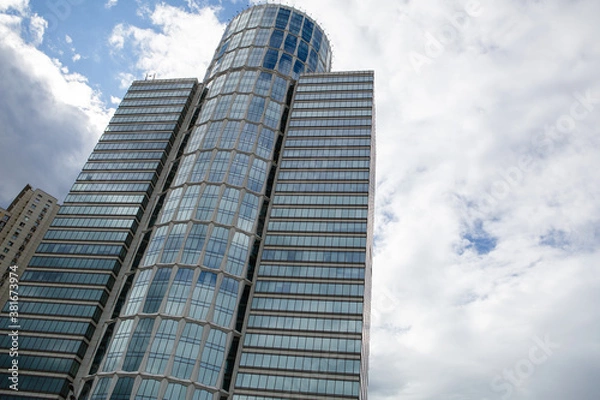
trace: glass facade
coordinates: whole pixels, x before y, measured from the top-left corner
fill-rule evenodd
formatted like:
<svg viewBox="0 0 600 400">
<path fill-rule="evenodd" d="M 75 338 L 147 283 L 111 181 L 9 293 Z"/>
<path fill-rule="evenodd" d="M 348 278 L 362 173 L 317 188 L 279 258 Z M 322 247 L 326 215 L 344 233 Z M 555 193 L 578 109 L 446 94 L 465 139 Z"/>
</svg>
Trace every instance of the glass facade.
<svg viewBox="0 0 600 400">
<path fill-rule="evenodd" d="M 0 397 L 19 395 L 26 399 L 45 395 L 64 398 L 69 394 L 78 374 L 88 373 L 85 356 L 94 344 L 93 337 L 106 328 L 103 324 L 115 307 L 115 302 L 126 275 L 135 267 L 134 256 L 142 235 L 140 227 L 148 223 L 151 200 L 161 191 L 157 186 L 160 179 L 165 180 L 165 166 L 174 145 L 180 138 L 187 111 L 199 86 L 196 79 L 141 81 L 134 82 L 93 152 L 28 265 L 27 270 L 20 277 L 18 292 L 18 323 L 14 323 L 6 316 L 12 311 L 10 302 L 5 304 L 0 322 L 0 348 L 9 350 L 13 344 L 9 332 L 18 330 L 19 357 L 0 356 Z M 19 362 L 20 389 L 18 393 L 9 389 L 8 368 L 15 359 Z M 155 107 L 141 108 L 131 101 L 141 95 Z M 160 116 L 168 125 L 157 127 L 147 115 Z M 127 114 L 126 120 L 117 116 Z"/>
<path fill-rule="evenodd" d="M 72 309 L 59 325 L 40 324 L 39 337 L 70 331 L 75 337 L 60 345 L 72 352 L 76 367 L 55 363 L 81 399 L 147 399 L 165 398 L 215 400 L 236 399 L 366 399 L 374 171 L 373 100 L 373 76 L 372 72 L 332 73 L 330 44 L 318 24 L 302 13 L 283 5 L 258 5 L 241 13 L 228 25 L 200 88 L 191 80 L 155 80 L 134 82 L 67 198 L 67 202 L 32 261 L 37 270 L 52 272 L 56 288 L 38 285 L 42 275 L 28 275 L 27 295 L 85 307 Z M 53 380 L 47 392 L 66 396 L 67 389 L 56 390 Z M 46 316 L 54 309 L 44 306 L 38 312 Z M 27 321 L 30 332 L 36 320 Z M 75 348 L 78 339 L 86 346 Z"/>
</svg>

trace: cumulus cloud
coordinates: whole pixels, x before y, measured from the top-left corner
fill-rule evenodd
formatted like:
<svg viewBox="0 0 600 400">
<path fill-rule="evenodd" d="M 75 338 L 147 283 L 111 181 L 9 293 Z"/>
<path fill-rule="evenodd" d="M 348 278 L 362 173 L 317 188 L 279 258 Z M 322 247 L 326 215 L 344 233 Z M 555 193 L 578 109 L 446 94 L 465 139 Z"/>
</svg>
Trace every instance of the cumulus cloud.
<svg viewBox="0 0 600 400">
<path fill-rule="evenodd" d="M 212 7 L 201 8 L 191 1 L 189 10 L 161 3 L 152 10 L 146 9 L 140 14 L 149 19 L 153 26 L 152 28 L 141 28 L 127 24 L 118 24 L 113 30 L 109 41 L 116 55 L 130 52 L 136 56 L 134 67 L 126 73 L 139 79 L 144 77 L 148 72 L 156 73 L 156 78 L 189 77 L 202 77 L 212 57 L 219 40 L 224 30 L 224 24 L 219 21 L 217 16 L 218 8 Z"/>
<path fill-rule="evenodd" d="M 0 93 L 0 119 L 2 143 L 0 150 L 0 170 L 9 172 L 10 178 L 0 180 L 0 201 L 5 207 L 27 182 L 60 198 L 64 196 L 108 120 L 108 112 L 99 99 L 99 94 L 88 85 L 85 76 L 71 72 L 57 61 L 50 58 L 35 47 L 43 38 L 43 27 L 48 24 L 38 16 L 29 14 L 26 3 L 21 2 L 21 15 L 0 14 L 0 37 L 4 37 L 0 44 Z M 39 42 L 26 41 L 32 26 L 37 28 Z"/>
</svg>

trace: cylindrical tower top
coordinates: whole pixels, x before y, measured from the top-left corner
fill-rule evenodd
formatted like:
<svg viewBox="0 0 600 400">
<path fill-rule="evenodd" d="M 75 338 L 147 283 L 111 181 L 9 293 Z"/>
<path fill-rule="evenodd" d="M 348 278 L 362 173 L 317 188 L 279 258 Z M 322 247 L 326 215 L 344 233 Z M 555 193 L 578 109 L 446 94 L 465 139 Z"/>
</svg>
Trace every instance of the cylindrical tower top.
<svg viewBox="0 0 600 400">
<path fill-rule="evenodd" d="M 226 29 L 205 77 L 205 84 L 209 82 L 220 73 L 237 66 L 258 67 L 279 72 L 283 75 L 297 79 L 302 72 L 328 72 L 331 68 L 331 53 L 329 41 L 318 24 L 304 13 L 289 7 L 280 5 L 257 5 L 242 12 L 233 19 Z"/>
</svg>

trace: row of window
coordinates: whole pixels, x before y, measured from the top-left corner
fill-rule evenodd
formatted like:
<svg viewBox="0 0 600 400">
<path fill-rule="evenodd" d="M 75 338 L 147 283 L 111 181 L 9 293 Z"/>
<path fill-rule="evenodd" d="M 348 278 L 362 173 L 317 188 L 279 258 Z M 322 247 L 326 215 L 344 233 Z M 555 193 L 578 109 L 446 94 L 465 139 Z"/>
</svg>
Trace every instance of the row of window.
<svg viewBox="0 0 600 400">
<path fill-rule="evenodd" d="M 277 178 L 281 181 L 293 180 L 312 181 L 325 181 L 332 180 L 336 181 L 353 180 L 358 180 L 363 181 L 368 180 L 370 176 L 369 171 L 342 171 L 338 170 L 330 171 L 319 171 L 311 170 L 313 171 L 281 170 Z"/>
<path fill-rule="evenodd" d="M 299 81 L 300 84 L 315 84 L 338 83 L 354 83 L 369 82 L 373 82 L 374 78 L 373 74 L 349 75 L 336 73 L 336 74 L 327 75 L 311 76 L 303 76 Z"/>
<path fill-rule="evenodd" d="M 293 312 L 298 312 L 328 314 L 361 314 L 363 309 L 363 302 L 312 300 L 299 299 L 279 298 L 257 297 L 255 296 L 252 303 L 252 310 L 259 310 Z"/>
<path fill-rule="evenodd" d="M 152 188 L 152 183 L 93 183 L 95 184 L 87 183 L 76 183 L 71 187 L 71 192 L 140 192 L 149 193 Z"/>
<path fill-rule="evenodd" d="M 139 206 L 133 206 L 129 207 L 123 206 L 62 206 L 59 212 L 60 215 L 99 215 L 122 216 L 139 216 L 142 210 Z"/>
<path fill-rule="evenodd" d="M 106 132 L 125 132 L 148 131 L 166 131 L 173 132 L 177 127 L 176 122 L 171 124 L 139 124 L 117 125 L 110 125 L 106 128 Z"/>
<path fill-rule="evenodd" d="M 309 357 L 256 353 L 243 353 L 240 365 L 244 367 L 285 370 L 305 371 L 312 372 L 346 374 L 358 374 L 360 369 L 360 360 L 355 360 L 318 357 Z"/>
<path fill-rule="evenodd" d="M 356 128 L 335 129 L 319 128 L 313 129 L 300 129 L 302 130 L 293 129 L 288 131 L 287 134 L 288 137 L 320 137 L 324 138 L 339 137 L 359 137 L 363 136 L 366 138 L 370 138 L 370 129 Z"/>
<path fill-rule="evenodd" d="M 187 148 L 187 153 L 201 149 L 211 150 L 217 147 L 225 149 L 236 149 L 248 153 L 253 153 L 265 159 L 270 160 L 273 149 L 275 134 L 272 130 L 265 128 L 261 129 L 260 136 L 258 133 L 259 125 L 245 123 L 242 128 L 240 121 L 228 121 L 226 124 L 222 121 L 211 122 L 211 125 L 205 124 L 200 126 L 195 129 Z"/>
<path fill-rule="evenodd" d="M 171 140 L 173 134 L 169 132 L 159 132 L 139 133 L 125 134 L 111 133 L 109 132 L 102 135 L 99 140 L 100 142 L 121 141 L 131 141 L 154 140 Z"/>
<path fill-rule="evenodd" d="M 267 235 L 265 241 L 265 245 L 280 246 L 309 247 L 326 247 L 330 248 L 335 247 L 349 247 L 364 248 L 366 245 L 366 237 L 338 236 L 329 235 L 325 236 L 300 236 L 278 235 Z"/>
<path fill-rule="evenodd" d="M 148 201 L 148 197 L 143 195 L 125 195 L 91 194 L 69 194 L 65 199 L 65 205 L 69 203 L 121 203 L 138 204 L 144 207 L 146 206 Z"/>
<path fill-rule="evenodd" d="M 23 332 L 30 332 L 53 333 L 65 335 L 73 335 L 84 336 L 86 339 L 90 339 L 95 329 L 93 325 L 87 322 L 63 321 L 55 318 L 49 319 L 33 319 L 20 317 L 19 319 L 20 327 Z"/>
<path fill-rule="evenodd" d="M 84 289 L 64 287 L 28 286 L 20 286 L 20 290 L 19 295 L 22 297 L 45 298 L 52 299 L 73 300 L 96 301 L 101 302 L 101 304 L 105 304 L 107 297 L 107 293 L 102 289 Z"/>
<path fill-rule="evenodd" d="M 81 358 L 83 358 L 87 345 L 83 342 L 79 340 L 74 340 L 55 338 L 24 336 L 19 336 L 19 349 L 23 350 L 42 351 L 56 353 L 66 353 L 75 354 Z M 4 349 L 9 349 L 12 345 L 12 338 L 8 335 L 0 335 L 0 347 Z"/>
<path fill-rule="evenodd" d="M 365 272 L 364 268 L 356 267 L 328 267 L 316 266 L 294 265 L 268 265 L 262 264 L 259 269 L 258 275 L 262 277 L 275 277 L 298 278 L 334 279 L 339 280 L 364 280 Z"/>
<path fill-rule="evenodd" d="M 358 320 L 342 319 L 318 318 L 295 317 L 266 315 L 250 315 L 248 322 L 248 328 L 302 331 L 325 332 L 348 333 L 360 333 L 362 329 L 362 321 Z"/>
<path fill-rule="evenodd" d="M 23 301 L 19 303 L 19 310 L 22 314 L 33 315 L 37 314 L 39 315 L 62 316 L 81 318 L 91 318 L 97 322 L 101 311 L 98 306 L 91 305 L 65 304 L 64 302 L 58 303 Z M 6 306 L 4 312 L 7 308 Z"/>
<path fill-rule="evenodd" d="M 38 256 L 33 256 L 29 263 L 29 266 L 34 267 L 40 267 L 62 269 L 72 269 L 95 270 L 104 270 L 116 272 L 120 268 L 121 264 L 118 260 L 110 259 L 78 258 Z"/>
<path fill-rule="evenodd" d="M 177 99 L 177 101 L 187 101 L 188 96 L 191 94 L 191 90 L 164 90 L 162 91 L 129 91 L 124 95 L 124 100 L 132 99 L 149 98 L 159 98 L 158 102 L 159 101 L 169 101 L 168 97 L 181 97 L 181 99 Z"/>
<path fill-rule="evenodd" d="M 286 218 L 316 218 L 323 219 L 327 218 L 342 219 L 361 219 L 367 217 L 367 209 L 363 208 L 358 209 L 354 208 L 350 209 L 344 208 L 274 208 L 271 212 L 271 217 Z"/>
<path fill-rule="evenodd" d="M 280 165 L 281 169 L 353 169 L 364 169 L 369 168 L 369 160 L 336 159 L 330 160 L 325 159 L 319 160 L 298 160 L 294 159 L 292 160 L 283 160 Z"/>
<path fill-rule="evenodd" d="M 137 222 L 133 219 L 112 219 L 90 218 L 70 218 L 56 217 L 51 224 L 52 227 L 77 227 L 100 228 L 119 228 L 135 230 L 137 227 Z"/>
<path fill-rule="evenodd" d="M 122 116 L 115 116 L 110 120 L 110 124 L 117 124 L 135 122 L 139 123 L 142 122 L 159 122 L 178 121 L 181 116 L 178 112 L 177 114 L 162 114 L 144 115 Z"/>
<path fill-rule="evenodd" d="M 89 241 L 97 241 L 108 242 L 112 241 L 129 243 L 131 237 L 130 233 L 121 231 L 84 231 L 62 230 L 48 230 L 43 239 L 50 240 L 66 240 Z"/>
<path fill-rule="evenodd" d="M 62 358 L 45 356 L 41 357 L 34 355 L 30 355 L 20 354 L 18 358 L 18 365 L 19 369 L 37 371 L 45 371 L 57 373 L 65 373 L 73 377 L 74 377 L 78 370 L 80 365 L 76 360 L 69 358 Z M 0 365 L 11 365 L 12 359 L 9 354 L 3 353 L 0 356 Z"/>
<path fill-rule="evenodd" d="M 292 192 L 297 193 L 320 192 L 324 193 L 329 192 L 364 192 L 364 193 L 368 192 L 369 187 L 369 183 L 295 183 L 286 183 L 278 182 L 277 187 L 277 192 Z"/>
<path fill-rule="evenodd" d="M 119 107 L 124 107 L 147 106 L 153 106 L 178 105 L 185 105 L 188 99 L 183 97 L 184 98 L 162 98 L 139 100 L 123 100 L 119 105 Z M 134 93 L 139 95 L 139 92 Z"/>
<path fill-rule="evenodd" d="M 162 83 L 152 84 L 144 83 L 134 84 L 130 87 L 128 91 L 145 91 L 158 90 L 181 89 L 189 89 L 187 93 L 190 93 L 190 90 L 194 87 L 195 83 L 190 81 L 191 82 L 166 83 Z"/>
<path fill-rule="evenodd" d="M 339 296 L 350 297 L 348 296 L 356 297 L 363 296 L 364 292 L 364 285 L 360 284 L 323 283 L 290 282 L 278 281 L 266 281 L 262 280 L 257 282 L 255 292 L 258 293 L 275 293 L 301 295 Z M 263 259 L 265 259 L 263 251 Z"/>
<path fill-rule="evenodd" d="M 314 147 L 331 148 L 340 147 L 344 148 L 351 147 L 363 147 L 370 146 L 371 142 L 370 138 L 323 138 L 319 139 L 288 139 L 285 144 L 286 148 L 293 147 Z"/>
<path fill-rule="evenodd" d="M 106 286 L 110 288 L 114 282 L 114 278 L 110 274 L 96 273 L 77 273 L 69 271 L 70 272 L 44 271 L 36 271 L 29 269 L 24 272 L 22 276 L 22 281 L 33 282 L 60 283 L 87 285 Z"/>
<path fill-rule="evenodd" d="M 367 148 L 363 149 L 348 148 L 328 149 L 290 149 L 284 148 L 283 155 L 284 159 L 293 158 L 304 158 L 308 159 L 319 158 L 325 158 L 329 159 L 340 158 L 346 158 L 369 157 L 371 152 L 371 150 Z"/>
<path fill-rule="evenodd" d="M 333 101 L 300 101 L 296 98 L 293 104 L 293 110 L 306 109 L 327 109 L 350 108 L 369 108 L 373 106 L 373 99 L 358 100 Z"/>
<path fill-rule="evenodd" d="M 340 100 L 363 99 L 373 99 L 373 91 L 349 91 L 347 92 L 319 92 L 315 93 L 305 92 L 296 93 L 294 97 L 294 102 L 299 101 L 308 100 L 312 101 L 315 100 Z"/>
<path fill-rule="evenodd" d="M 36 250 L 37 253 L 73 254 L 82 255 L 95 255 L 116 256 L 123 258 L 126 254 L 126 248 L 121 245 L 101 245 L 79 244 L 53 243 L 41 243 Z"/>
<path fill-rule="evenodd" d="M 329 222 L 307 221 L 270 221 L 268 227 L 268 231 L 299 232 L 334 232 L 357 233 L 366 233 L 366 222 Z"/>
<path fill-rule="evenodd" d="M 165 157 L 165 153 L 162 151 L 158 152 L 123 152 L 103 153 L 95 152 L 90 155 L 89 160 L 119 160 L 146 159 L 161 160 Z"/>
<path fill-rule="evenodd" d="M 254 390 L 264 390 L 288 393 L 309 393 L 313 395 L 338 396 L 352 396 L 358 399 L 359 391 L 359 382 L 328 379 L 308 378 L 293 377 L 274 375 L 273 376 L 244 373 L 239 373 L 236 382 L 236 387 L 253 389 Z"/>
<path fill-rule="evenodd" d="M 176 113 L 180 114 L 184 110 L 184 106 L 171 106 L 151 107 L 147 106 L 139 107 L 123 107 L 122 105 L 115 111 L 115 115 L 138 114 L 147 114 L 170 113 Z"/>
<path fill-rule="evenodd" d="M 310 351 L 322 353 L 360 353 L 361 349 L 361 343 L 360 339 L 350 339 L 339 337 L 321 337 L 301 336 L 279 335 L 269 334 L 249 333 L 244 336 L 244 347 L 281 349 L 295 351 Z"/>
<path fill-rule="evenodd" d="M 353 195 L 355 196 L 341 195 L 337 196 L 333 195 L 286 195 L 276 194 L 273 199 L 273 204 L 278 205 L 368 205 L 368 195 Z M 319 163 L 318 159 L 315 163 Z"/>
<path fill-rule="evenodd" d="M 312 92 L 335 91 L 348 91 L 373 90 L 373 83 L 355 83 L 321 84 L 306 84 L 300 83 L 297 88 L 297 92 Z"/>
<path fill-rule="evenodd" d="M 361 108 L 359 109 L 328 109 L 306 110 L 298 110 L 294 109 L 291 116 L 293 118 L 313 118 L 336 117 L 369 117 L 372 115 L 372 111 L 370 108 L 366 109 Z"/>
<path fill-rule="evenodd" d="M 94 150 L 96 151 L 101 150 L 148 150 L 167 149 L 169 145 L 168 142 L 126 142 L 122 143 L 101 143 L 97 144 Z"/>
<path fill-rule="evenodd" d="M 368 118 L 358 119 L 360 118 L 340 118 L 338 119 L 303 119 L 291 120 L 289 126 L 292 127 L 333 127 L 364 126 L 372 126 L 372 119 Z"/>
<path fill-rule="evenodd" d="M 84 171 L 77 178 L 78 182 L 85 181 L 151 181 L 152 183 L 156 183 L 157 176 L 155 172 L 90 172 Z"/>
<path fill-rule="evenodd" d="M 89 162 L 84 165 L 83 170 L 148 170 L 157 170 L 160 165 L 160 162 L 155 161 L 153 162 L 111 162 L 99 163 Z"/>
</svg>

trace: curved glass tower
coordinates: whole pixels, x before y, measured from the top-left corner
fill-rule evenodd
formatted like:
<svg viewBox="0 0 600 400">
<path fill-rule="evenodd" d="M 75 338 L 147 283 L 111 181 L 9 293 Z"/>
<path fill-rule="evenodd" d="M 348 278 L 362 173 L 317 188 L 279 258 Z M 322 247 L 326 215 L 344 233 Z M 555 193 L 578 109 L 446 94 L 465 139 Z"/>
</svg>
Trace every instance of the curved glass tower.
<svg viewBox="0 0 600 400">
<path fill-rule="evenodd" d="M 331 47 L 321 28 L 306 14 L 285 6 L 259 4 L 237 15 L 226 29 L 201 86 L 194 79 L 135 81 L 68 197 L 64 208 L 33 258 L 31 283 L 24 279 L 24 304 L 34 297 L 37 310 L 50 310 L 59 320 L 53 325 L 48 314 L 27 321 L 26 371 L 21 371 L 24 394 L 0 386 L 1 395 L 67 399 L 70 393 L 85 399 L 176 399 L 201 400 L 366 399 L 375 146 L 373 131 L 373 73 L 368 71 L 331 73 Z M 38 281 L 50 275 L 54 282 L 42 289 Z M 9 357 L 0 357 L 0 363 L 11 365 Z"/>
</svg>

